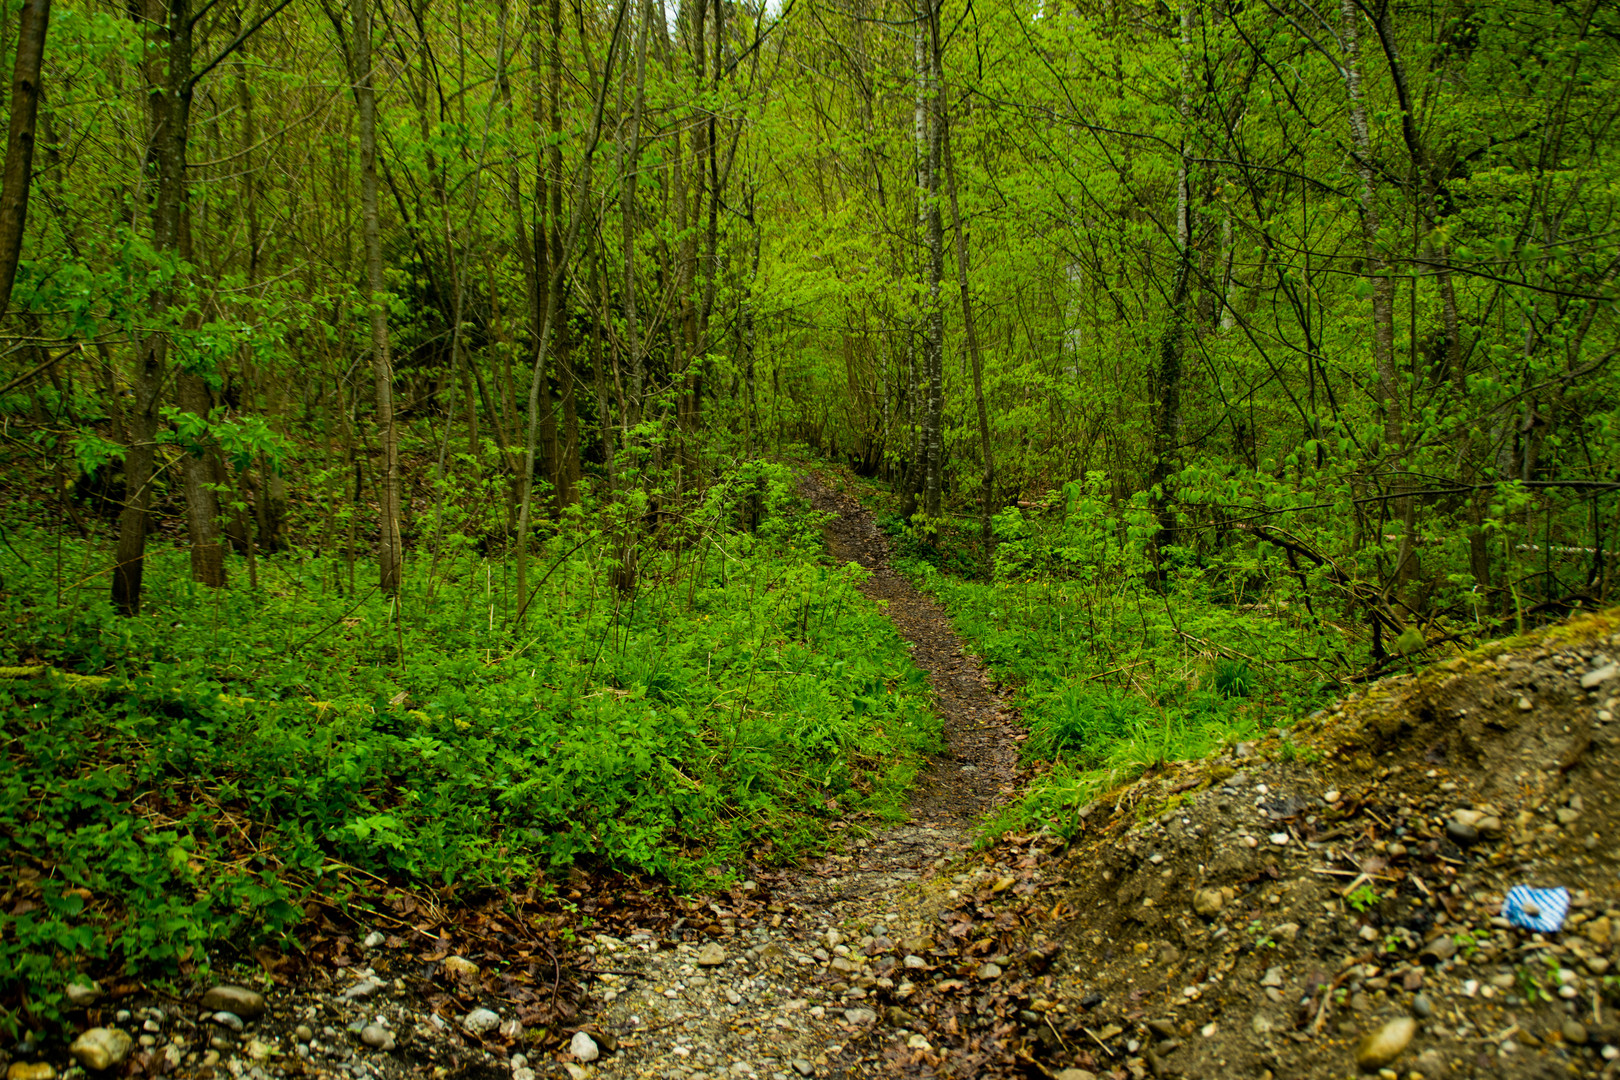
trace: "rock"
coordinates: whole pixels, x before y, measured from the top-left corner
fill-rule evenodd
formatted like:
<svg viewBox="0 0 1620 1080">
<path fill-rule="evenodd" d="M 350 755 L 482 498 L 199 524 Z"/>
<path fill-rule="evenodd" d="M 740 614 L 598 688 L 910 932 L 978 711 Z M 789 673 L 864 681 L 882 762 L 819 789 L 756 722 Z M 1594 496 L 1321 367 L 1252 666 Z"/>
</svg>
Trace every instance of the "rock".
<svg viewBox="0 0 1620 1080">
<path fill-rule="evenodd" d="M 458 978 L 468 978 L 478 975 L 481 969 L 478 964 L 458 955 L 452 955 L 444 959 L 441 963 L 441 969 L 451 976 Z"/>
<path fill-rule="evenodd" d="M 586 1080 L 589 1075 L 586 1069 L 579 1065 L 572 1062 L 565 1062 L 562 1067 L 571 1080 Z"/>
<path fill-rule="evenodd" d="M 847 1022 L 857 1026 L 875 1024 L 878 1018 L 874 1010 L 864 1008 L 853 1008 L 844 1011 L 844 1016 Z"/>
<path fill-rule="evenodd" d="M 1466 847 L 1477 843 L 1480 837 L 1479 831 L 1472 825 L 1453 820 L 1448 822 L 1445 827 L 1446 837 L 1459 846 Z"/>
<path fill-rule="evenodd" d="M 1416 1021 L 1409 1017 L 1401 1017 L 1389 1021 L 1360 1041 L 1355 1050 L 1355 1061 L 1362 1070 L 1377 1070 L 1392 1063 L 1407 1048 L 1416 1032 Z"/>
<path fill-rule="evenodd" d="M 858 964 L 843 956 L 833 957 L 829 964 L 829 969 L 844 975 L 850 975 L 861 970 Z"/>
<path fill-rule="evenodd" d="M 521 1040 L 525 1030 L 524 1026 L 519 1019 L 514 1018 L 502 1022 L 498 1029 L 500 1034 L 504 1038 L 514 1042 Z"/>
<path fill-rule="evenodd" d="M 1412 1004 L 1413 1015 L 1419 1019 L 1427 1020 L 1433 1017 L 1435 1012 L 1434 1006 L 1427 994 L 1419 993 L 1414 996 Z"/>
<path fill-rule="evenodd" d="M 726 963 L 726 955 L 724 949 L 717 943 L 711 942 L 702 947 L 697 956 L 696 961 L 700 966 L 713 967 Z"/>
<path fill-rule="evenodd" d="M 1193 906 L 1196 913 L 1201 916 L 1208 918 L 1212 917 L 1224 907 L 1225 901 L 1224 895 L 1219 889 L 1207 888 L 1198 890 L 1193 896 Z"/>
<path fill-rule="evenodd" d="M 129 1034 L 119 1029 L 98 1027 L 87 1030 L 78 1037 L 69 1048 L 70 1054 L 87 1069 L 94 1072 L 101 1072 L 122 1064 L 129 1056 L 135 1043 Z"/>
<path fill-rule="evenodd" d="M 986 963 L 980 967 L 977 973 L 977 977 L 982 980 L 991 981 L 1000 978 L 1003 972 L 1001 967 L 994 963 Z"/>
<path fill-rule="evenodd" d="M 1283 968 L 1279 965 L 1268 968 L 1261 980 L 1260 985 L 1264 987 L 1281 987 L 1283 984 Z"/>
<path fill-rule="evenodd" d="M 359 1000 L 371 997 L 384 988 L 385 984 L 378 980 L 368 976 L 348 988 L 339 995 L 343 1000 Z"/>
<path fill-rule="evenodd" d="M 394 1035 L 389 1029 L 377 1024 L 371 1024 L 364 1027 L 360 1033 L 360 1039 L 365 1045 L 381 1051 L 388 1051 L 394 1049 L 395 1045 Z"/>
<path fill-rule="evenodd" d="M 386 936 L 380 932 L 376 931 L 371 931 L 364 939 L 362 943 L 363 947 L 367 949 L 375 949 L 381 947 L 386 941 Z"/>
<path fill-rule="evenodd" d="M 826 931 L 824 939 L 827 949 L 833 949 L 845 941 L 844 935 L 835 928 L 833 928 Z"/>
<path fill-rule="evenodd" d="M 1057 1073 L 1055 1080 L 1098 1080 L 1097 1075 L 1087 1070 L 1078 1068 L 1068 1068 Z"/>
<path fill-rule="evenodd" d="M 258 993 L 241 987 L 230 985 L 221 985 L 213 988 L 206 992 L 201 999 L 200 1006 L 204 1011 L 227 1011 L 245 1019 L 256 1018 L 265 1011 L 265 998 Z"/>
<path fill-rule="evenodd" d="M 235 1032 L 240 1032 L 244 1030 L 245 1025 L 243 1020 L 233 1012 L 222 1010 L 213 1014 L 210 1018 L 214 1023 Z"/>
<path fill-rule="evenodd" d="M 231 1050 L 233 1045 L 231 1040 L 222 1035 L 216 1034 L 209 1037 L 209 1045 L 214 1051 L 225 1052 Z"/>
<path fill-rule="evenodd" d="M 1593 944 L 1606 949 L 1611 944 L 1612 934 L 1612 926 L 1611 919 L 1607 916 L 1603 916 L 1585 925 L 1584 934 Z"/>
<path fill-rule="evenodd" d="M 76 1007 L 83 1008 L 93 1004 L 103 996 L 103 989 L 94 981 L 86 983 L 82 982 L 71 982 L 66 988 L 66 995 L 70 1003 Z"/>
<path fill-rule="evenodd" d="M 313 1029 L 306 1025 L 300 1025 L 296 1027 L 294 1032 L 295 1038 L 298 1042 L 307 1043 L 313 1040 L 314 1036 Z"/>
<path fill-rule="evenodd" d="M 31 1063 L 15 1062 L 7 1069 L 6 1080 L 53 1080 L 56 1075 L 54 1067 L 48 1063 Z"/>
<path fill-rule="evenodd" d="M 1278 846 L 1287 846 L 1290 842 L 1290 835 L 1286 832 L 1278 832 L 1269 834 L 1269 839 L 1272 844 Z"/>
<path fill-rule="evenodd" d="M 583 1031 L 576 1031 L 569 1044 L 569 1052 L 577 1060 L 583 1063 L 589 1063 L 599 1059 L 600 1051 L 597 1044 L 589 1034 Z"/>
<path fill-rule="evenodd" d="M 904 967 L 908 969 L 924 969 L 928 967 L 927 961 L 921 957 L 914 955 L 907 955 L 903 961 Z"/>
<path fill-rule="evenodd" d="M 1585 1045 L 1589 1037 L 1589 1033 L 1584 1025 L 1573 1019 L 1567 1019 L 1562 1024 L 1560 1032 L 1565 1042 L 1578 1046 Z"/>
<path fill-rule="evenodd" d="M 791 1067 L 802 1076 L 807 1077 L 813 1076 L 814 1072 L 814 1066 L 810 1061 L 800 1058 L 791 1060 Z"/>
<path fill-rule="evenodd" d="M 1414 1060 L 1415 1071 L 1419 1073 L 1427 1080 L 1437 1080 L 1448 1072 L 1448 1066 L 1444 1056 L 1437 1050 L 1431 1048 L 1424 1051 Z"/>
<path fill-rule="evenodd" d="M 1596 955 L 1593 955 L 1586 958 L 1584 962 L 1590 972 L 1596 975 L 1603 975 L 1608 971 L 1611 965 L 1608 958 Z"/>
<path fill-rule="evenodd" d="M 1448 934 L 1442 934 L 1426 944 L 1419 954 L 1419 959 L 1424 962 L 1434 964 L 1442 963 L 1451 959 L 1456 955 L 1458 947 L 1454 938 Z"/>
<path fill-rule="evenodd" d="M 1613 662 L 1592 670 L 1581 677 L 1580 684 L 1583 689 L 1592 689 L 1614 677 L 1617 671 L 1617 665 Z"/>
<path fill-rule="evenodd" d="M 907 1048 L 925 1051 L 932 1051 L 933 1047 L 926 1037 L 920 1034 L 912 1034 L 907 1041 Z"/>
<path fill-rule="evenodd" d="M 1470 827 L 1477 827 L 1478 823 L 1486 816 L 1483 812 L 1470 809 L 1459 809 L 1452 812 L 1451 819 L 1459 824 Z"/>
<path fill-rule="evenodd" d="M 501 1021 L 498 1014 L 486 1008 L 477 1008 L 468 1013 L 461 1022 L 462 1028 L 472 1034 L 480 1035 L 496 1029 Z"/>
</svg>

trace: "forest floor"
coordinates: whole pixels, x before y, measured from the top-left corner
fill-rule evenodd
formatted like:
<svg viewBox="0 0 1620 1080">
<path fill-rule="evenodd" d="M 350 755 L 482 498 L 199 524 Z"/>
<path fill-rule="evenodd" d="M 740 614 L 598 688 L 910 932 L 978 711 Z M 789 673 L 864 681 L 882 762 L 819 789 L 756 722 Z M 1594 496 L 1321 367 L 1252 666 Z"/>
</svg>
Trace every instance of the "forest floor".
<svg viewBox="0 0 1620 1080">
<path fill-rule="evenodd" d="M 1387 1078 L 1617 1076 L 1620 1040 L 1612 962 L 1620 935 L 1617 674 L 1620 612 L 1585 618 L 1364 688 L 1307 721 L 1202 761 L 1166 762 L 1076 811 L 1082 827 L 1067 843 L 1049 835 L 1009 835 L 975 848 L 982 815 L 1018 789 L 1020 720 L 937 606 L 889 569 L 886 543 L 854 499 L 815 477 L 804 488 L 817 508 L 838 513 L 828 533 L 833 556 L 868 568 L 867 594 L 883 602 L 929 679 L 945 722 L 946 749 L 919 780 L 907 822 L 845 819 L 838 851 L 697 899 L 580 876 L 574 947 L 544 957 L 559 986 L 546 1009 L 515 1003 L 497 973 L 533 957 L 501 943 L 502 928 L 407 945 L 388 924 L 351 943 L 341 965 L 312 965 L 296 978 L 257 982 L 265 997 L 220 1023 L 203 1003 L 133 991 L 95 1008 L 98 1021 L 143 1033 L 128 1073 L 247 1077 L 625 1078 L 968 1077 L 1325 1079 L 1367 1073 Z M 1570 907 L 1557 932 L 1524 928 L 1500 913 L 1509 887 L 1566 887 Z M 16 1071 L 9 1080 L 48 1080 L 49 1073 Z"/>
</svg>

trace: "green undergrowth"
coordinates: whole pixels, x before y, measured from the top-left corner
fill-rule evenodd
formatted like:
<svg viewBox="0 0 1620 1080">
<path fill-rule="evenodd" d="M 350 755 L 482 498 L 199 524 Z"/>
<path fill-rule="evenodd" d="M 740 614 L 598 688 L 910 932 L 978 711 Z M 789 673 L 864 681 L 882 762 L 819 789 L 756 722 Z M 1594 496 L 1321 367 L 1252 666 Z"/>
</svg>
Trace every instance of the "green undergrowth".
<svg viewBox="0 0 1620 1080">
<path fill-rule="evenodd" d="M 752 864 L 786 861 L 822 843 L 832 819 L 855 810 L 896 816 L 920 758 L 939 738 L 923 683 L 891 625 L 855 588 L 861 568 L 828 565 L 816 516 L 793 494 L 787 469 L 755 463 L 660 538 L 628 554 L 610 504 L 571 517 L 536 556 L 529 581 L 540 581 L 526 621 L 514 622 L 513 566 L 466 551 L 428 573 L 413 563 L 397 603 L 364 584 L 351 593 L 345 567 L 303 551 L 259 560 L 259 589 L 206 590 L 190 584 L 184 552 L 155 549 L 147 561 L 147 601 L 139 619 L 116 618 L 105 600 L 109 550 L 23 529 L 8 530 L 0 571 L 0 874 L 8 883 L 0 921 L 0 1026 L 36 1025 L 55 1016 L 65 982 L 81 969 L 190 970 L 222 943 L 272 940 L 293 933 L 309 897 L 341 901 L 355 880 L 384 880 L 454 896 L 482 888 L 550 880 L 574 862 L 652 873 L 684 886 L 725 883 Z M 627 562 L 637 567 L 634 591 L 615 589 Z M 743 496 L 759 527 L 739 529 Z"/>
<path fill-rule="evenodd" d="M 942 521 L 930 537 L 892 515 L 885 519 L 902 555 L 897 566 L 946 606 L 954 625 L 998 677 L 1017 687 L 1016 699 L 1030 732 L 1022 750 L 1035 775 L 1022 795 L 988 825 L 992 834 L 1043 828 L 1066 837 L 1078 827 L 1078 810 L 1099 793 L 1162 762 L 1203 757 L 1318 709 L 1347 667 L 1351 645 L 1335 627 L 1313 616 L 1281 556 L 1252 546 L 1216 553 L 1173 547 L 1155 554 L 1149 546 L 1158 526 L 1145 504 L 1119 506 L 1104 499 L 1096 482 L 1070 485 L 1033 511 L 1008 508 L 994 518 L 994 565 L 965 569 L 959 564 L 978 532 L 976 521 Z"/>
</svg>

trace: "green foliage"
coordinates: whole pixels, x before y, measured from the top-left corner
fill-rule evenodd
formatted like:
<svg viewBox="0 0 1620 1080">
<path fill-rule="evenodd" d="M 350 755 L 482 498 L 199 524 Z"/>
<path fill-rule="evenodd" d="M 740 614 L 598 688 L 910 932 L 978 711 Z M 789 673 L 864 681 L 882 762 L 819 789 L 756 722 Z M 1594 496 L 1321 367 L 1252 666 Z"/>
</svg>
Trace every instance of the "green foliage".
<svg viewBox="0 0 1620 1080">
<path fill-rule="evenodd" d="M 894 815 L 921 756 L 939 737 L 923 683 L 890 625 L 855 588 L 864 570 L 824 563 L 819 519 L 797 498 L 785 467 L 753 462 L 721 477 L 660 544 L 639 544 L 640 586 L 629 595 L 612 587 L 618 548 L 613 505 L 591 504 L 568 516 L 541 553 L 540 589 L 525 624 L 515 624 L 510 565 L 478 559 L 456 535 L 469 519 L 449 517 L 436 578 L 418 572 L 396 605 L 368 588 L 349 594 L 333 561 L 299 550 L 260 562 L 260 590 L 206 591 L 189 583 L 183 553 L 161 548 L 147 557 L 148 605 L 141 620 L 116 619 L 96 578 L 76 585 L 71 568 L 92 558 L 80 544 L 23 528 L 10 538 L 28 564 L 0 548 L 4 628 L 0 680 L 0 858 L 23 883 L 24 902 L 0 917 L 0 1001 L 26 989 L 30 1012 L 4 1024 L 49 1022 L 61 987 L 82 965 L 111 963 L 132 972 L 192 970 L 225 944 L 278 940 L 296 924 L 311 889 L 329 895 L 344 867 L 415 886 L 452 890 L 544 880 L 575 861 L 652 872 L 686 885 L 731 880 L 747 863 L 789 860 L 825 839 L 825 822 L 850 811 Z M 745 499 L 762 496 L 757 530 L 737 529 Z M 50 665 L 51 673 L 20 678 L 25 664 Z"/>
</svg>

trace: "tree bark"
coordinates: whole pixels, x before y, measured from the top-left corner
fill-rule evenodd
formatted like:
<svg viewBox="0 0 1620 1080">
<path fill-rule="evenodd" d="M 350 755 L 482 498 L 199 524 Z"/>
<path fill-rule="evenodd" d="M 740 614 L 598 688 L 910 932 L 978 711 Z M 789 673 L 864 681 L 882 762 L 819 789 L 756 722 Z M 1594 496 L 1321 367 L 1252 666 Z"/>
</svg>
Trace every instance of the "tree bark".
<svg viewBox="0 0 1620 1080">
<path fill-rule="evenodd" d="M 393 405 L 393 377 L 381 250 L 377 161 L 377 119 L 371 55 L 371 0 L 353 0 L 354 38 L 353 80 L 358 112 L 363 222 L 375 394 L 375 421 L 384 454 L 379 499 L 379 587 L 386 595 L 397 595 L 402 579 L 403 559 L 400 523 L 400 482 L 397 433 Z"/>
<path fill-rule="evenodd" d="M 19 19 L 9 127 L 3 180 L 0 184 L 0 316 L 7 311 L 15 279 L 26 221 L 43 53 L 49 19 L 50 0 L 24 0 Z"/>
<path fill-rule="evenodd" d="M 190 0 L 149 0 L 141 16 L 147 32 L 142 67 L 147 89 L 150 138 L 145 169 L 156 187 L 151 212 L 153 246 L 163 257 L 179 257 L 185 187 L 186 159 L 191 98 L 192 24 Z M 166 321 L 177 289 L 173 277 L 149 291 L 147 306 L 148 325 L 138 344 L 133 406 L 128 417 L 129 442 L 125 458 L 126 501 L 121 513 L 111 593 L 113 605 L 122 616 L 138 615 L 142 597 L 145 542 L 153 476 L 161 394 L 168 371 L 170 339 Z"/>
</svg>

